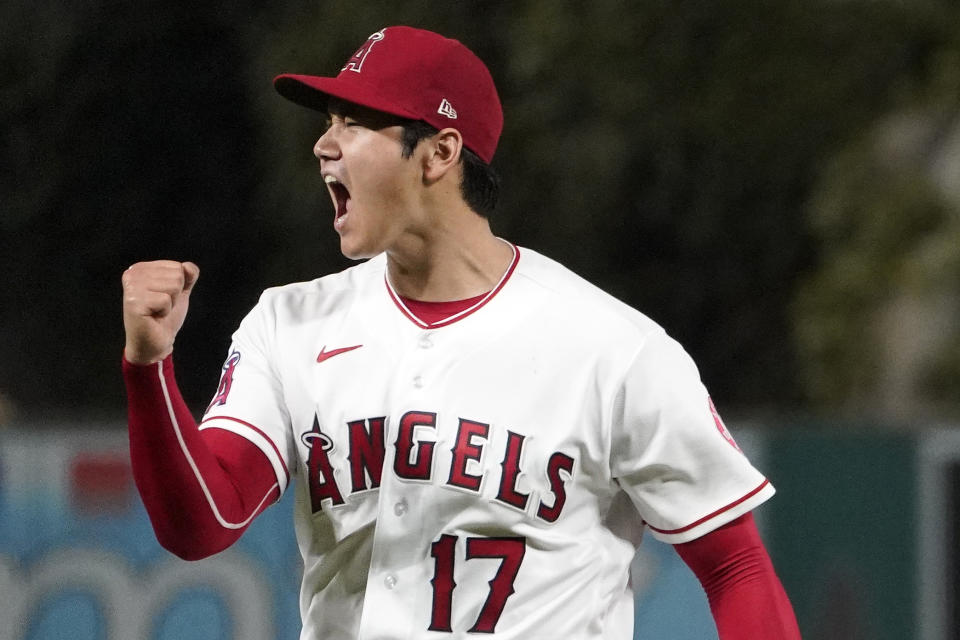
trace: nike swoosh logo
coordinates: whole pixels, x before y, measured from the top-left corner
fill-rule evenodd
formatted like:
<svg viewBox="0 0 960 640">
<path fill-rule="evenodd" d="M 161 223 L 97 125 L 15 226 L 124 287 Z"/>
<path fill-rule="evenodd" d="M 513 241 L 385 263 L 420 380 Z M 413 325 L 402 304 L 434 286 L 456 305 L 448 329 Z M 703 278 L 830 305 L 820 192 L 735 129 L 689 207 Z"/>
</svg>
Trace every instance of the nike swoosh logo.
<svg viewBox="0 0 960 640">
<path fill-rule="evenodd" d="M 364 345 L 356 345 L 348 347 L 339 348 L 328 351 L 327 352 L 325 346 L 322 347 L 320 352 L 317 357 L 316 361 L 320 363 L 334 356 L 357 349 Z"/>
</svg>

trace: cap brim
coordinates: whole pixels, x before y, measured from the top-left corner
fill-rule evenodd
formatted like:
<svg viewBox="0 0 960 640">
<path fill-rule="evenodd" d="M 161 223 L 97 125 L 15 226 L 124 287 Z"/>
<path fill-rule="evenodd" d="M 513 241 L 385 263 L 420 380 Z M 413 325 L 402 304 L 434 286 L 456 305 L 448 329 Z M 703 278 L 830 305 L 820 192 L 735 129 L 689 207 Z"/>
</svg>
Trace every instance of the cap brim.
<svg viewBox="0 0 960 640">
<path fill-rule="evenodd" d="M 281 74 L 274 79 L 274 87 L 280 95 L 300 105 L 326 113 L 329 98 L 333 97 L 379 111 L 406 118 L 417 120 L 420 117 L 395 102 L 381 95 L 370 87 L 354 82 L 346 82 L 339 78 L 322 77 L 294 74 Z"/>
</svg>

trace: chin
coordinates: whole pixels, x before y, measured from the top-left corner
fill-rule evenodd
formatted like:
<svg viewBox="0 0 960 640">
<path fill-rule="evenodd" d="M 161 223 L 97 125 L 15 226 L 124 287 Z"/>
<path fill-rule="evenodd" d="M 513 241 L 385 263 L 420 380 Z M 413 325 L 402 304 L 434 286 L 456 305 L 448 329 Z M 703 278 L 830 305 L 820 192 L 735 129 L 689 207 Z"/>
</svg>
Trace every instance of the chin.
<svg viewBox="0 0 960 640">
<path fill-rule="evenodd" d="M 341 237 L 340 242 L 340 249 L 343 256 L 351 260 L 364 260 L 378 255 L 381 251 L 376 249 L 351 242 L 347 239 Z"/>
</svg>

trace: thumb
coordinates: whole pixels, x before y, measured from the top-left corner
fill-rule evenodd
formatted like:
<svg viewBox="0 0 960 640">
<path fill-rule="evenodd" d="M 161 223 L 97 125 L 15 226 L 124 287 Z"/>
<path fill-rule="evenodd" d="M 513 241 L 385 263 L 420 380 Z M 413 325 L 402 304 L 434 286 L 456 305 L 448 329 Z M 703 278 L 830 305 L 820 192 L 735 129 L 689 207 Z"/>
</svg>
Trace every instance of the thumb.
<svg viewBox="0 0 960 640">
<path fill-rule="evenodd" d="M 189 262 L 183 262 L 181 265 L 183 272 L 184 280 L 183 293 L 189 295 L 189 294 L 195 285 L 199 277 L 199 268 L 195 263 Z"/>
</svg>

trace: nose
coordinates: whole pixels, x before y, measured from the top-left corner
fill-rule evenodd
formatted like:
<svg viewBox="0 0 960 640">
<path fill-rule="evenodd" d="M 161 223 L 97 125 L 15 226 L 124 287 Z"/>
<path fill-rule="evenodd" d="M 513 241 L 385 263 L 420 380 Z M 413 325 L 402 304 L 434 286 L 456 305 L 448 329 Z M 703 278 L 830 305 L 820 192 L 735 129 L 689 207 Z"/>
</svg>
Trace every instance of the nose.
<svg viewBox="0 0 960 640">
<path fill-rule="evenodd" d="M 313 149 L 313 153 L 318 160 L 334 160 L 339 158 L 340 152 L 333 133 L 334 127 L 330 126 L 327 130 L 315 143 Z"/>
</svg>

